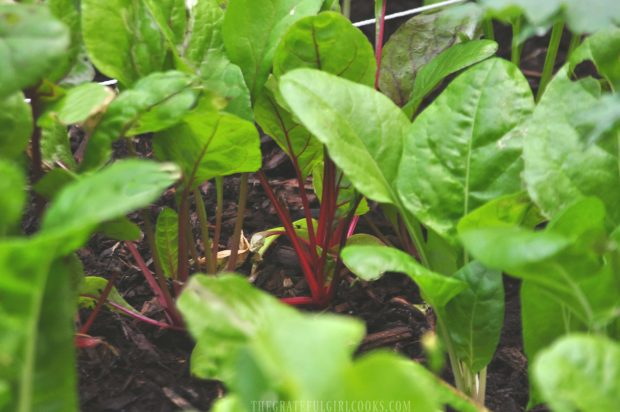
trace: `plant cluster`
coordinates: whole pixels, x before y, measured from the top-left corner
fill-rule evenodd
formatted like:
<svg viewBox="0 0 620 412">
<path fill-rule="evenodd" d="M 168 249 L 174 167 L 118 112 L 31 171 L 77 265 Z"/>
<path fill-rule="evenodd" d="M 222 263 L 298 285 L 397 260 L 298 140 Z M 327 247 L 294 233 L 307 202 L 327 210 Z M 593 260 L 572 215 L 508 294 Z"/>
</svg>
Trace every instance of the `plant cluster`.
<svg viewBox="0 0 620 412">
<path fill-rule="evenodd" d="M 0 411 L 77 411 L 75 348 L 99 344 L 88 332 L 103 306 L 162 328 L 189 331 L 196 341 L 190 368 L 196 376 L 224 381 L 229 393 L 213 405 L 215 411 L 250 411 L 255 401 L 409 401 L 417 411 L 484 410 L 488 366 L 496 351 L 504 321 L 503 273 L 521 280 L 522 341 L 529 362 L 530 406 L 545 403 L 554 411 L 610 411 L 620 405 L 620 94 L 620 4 L 612 0 L 582 1 L 477 0 L 410 18 L 383 44 L 387 0 L 375 0 L 376 30 L 374 45 L 349 21 L 350 1 L 320 0 L 50 0 L 0 3 Z M 354 358 L 365 329 L 360 321 L 338 315 L 301 313 L 290 305 L 328 308 L 347 269 L 363 281 L 374 281 L 387 272 L 403 272 L 414 281 L 435 322 L 426 340 L 428 367 L 382 350 Z M 164 312 L 161 319 L 149 318 L 128 304 L 115 288 L 116 271 L 106 278 L 86 276 L 76 253 L 96 232 L 124 243 Z M 249 248 L 262 255 L 280 236 L 286 236 L 296 252 L 310 295 L 277 300 L 234 273 Z M 260 134 L 271 137 L 291 161 L 303 208 L 303 218 L 295 221 L 261 169 Z M 256 234 L 249 246 L 242 233 L 250 177 L 253 172 L 283 225 Z M 551 30 L 550 40 L 536 95 L 519 66 L 524 41 Z M 230 249 L 221 251 L 224 177 L 240 173 L 237 216 Z M 358 220 L 372 209 L 386 217 L 396 236 L 356 234 Z M 498 57 L 494 29 L 501 24 L 513 29 L 510 60 Z M 208 217 L 204 199 L 211 180 L 216 190 L 215 216 Z M 572 35 L 561 67 L 558 57 L 563 33 Z M 319 208 L 316 214 L 305 186 L 311 177 Z M 454 386 L 439 378 L 445 355 Z M 115 90 L 94 81 L 97 75 L 119 81 Z M 91 309 L 87 320 L 76 318 L 77 307 Z M 193 209 L 200 220 L 196 232 L 189 219 Z M 165 193 L 167 207 L 152 206 Z M 136 141 L 149 148 L 149 154 L 138 151 Z M 135 211 L 142 227 L 127 217 Z M 148 248 L 152 264 L 142 255 Z"/>
</svg>

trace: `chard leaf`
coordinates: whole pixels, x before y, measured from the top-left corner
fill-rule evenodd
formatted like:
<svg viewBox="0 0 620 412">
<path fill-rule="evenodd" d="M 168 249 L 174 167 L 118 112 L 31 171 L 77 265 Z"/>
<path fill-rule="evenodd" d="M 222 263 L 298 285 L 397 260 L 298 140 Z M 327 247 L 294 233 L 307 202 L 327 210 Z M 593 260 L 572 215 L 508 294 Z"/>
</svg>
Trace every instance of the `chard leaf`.
<svg viewBox="0 0 620 412">
<path fill-rule="evenodd" d="M 369 87 L 357 84 L 330 74 L 310 69 L 295 69 L 280 78 L 280 91 L 293 112 L 316 138 L 328 147 L 330 156 L 361 194 L 377 202 L 394 204 L 399 201 L 392 186 L 396 180 L 400 161 L 402 155 L 403 139 L 410 124 L 404 113 L 385 96 Z"/>
<path fill-rule="evenodd" d="M 108 237 L 116 240 L 129 241 L 139 241 L 143 235 L 138 225 L 134 223 L 126 217 L 126 216 L 103 223 L 99 226 L 98 231 Z"/>
<path fill-rule="evenodd" d="M 85 276 L 80 285 L 79 292 L 80 295 L 89 295 L 87 296 L 80 296 L 79 301 L 79 306 L 83 308 L 88 308 L 93 309 L 95 306 L 99 297 L 108 284 L 108 279 L 96 276 Z M 106 301 L 114 303 L 132 312 L 137 312 L 119 293 L 116 287 L 112 287 Z M 110 306 L 111 311 L 112 309 L 124 314 L 124 312 L 120 311 L 112 306 Z"/>
<path fill-rule="evenodd" d="M 172 209 L 168 208 L 164 208 L 160 213 L 157 220 L 155 234 L 155 245 L 158 259 L 165 275 L 174 279 L 177 279 L 178 263 L 178 214 Z"/>
<path fill-rule="evenodd" d="M 403 109 L 407 115 L 411 118 L 425 97 L 437 87 L 442 80 L 454 73 L 490 57 L 497 51 L 498 45 L 494 41 L 486 40 L 475 40 L 462 43 L 458 43 L 453 45 L 434 57 L 420 68 L 416 75 L 411 95 L 408 102 Z"/>
<path fill-rule="evenodd" d="M 445 321 L 450 339 L 455 349 L 457 358 L 466 365 L 471 372 L 477 373 L 489 364 L 493 357 L 499 341 L 504 319 L 504 292 L 502 275 L 500 271 L 488 269 L 475 260 L 454 273 L 453 278 L 463 281 L 467 285 L 466 289 L 449 301 L 445 309 Z"/>
<path fill-rule="evenodd" d="M 468 214 L 459 221 L 457 228 L 459 233 L 478 228 L 503 227 L 508 227 L 517 225 L 532 229 L 544 221 L 539 210 L 533 203 L 525 192 L 520 192 L 503 196 L 486 203 Z"/>
<path fill-rule="evenodd" d="M 615 341 L 603 336 L 596 336 L 580 334 L 573 334 L 560 339 L 549 348 L 541 352 L 534 362 L 533 375 L 536 383 L 543 397 L 554 411 L 562 412 L 578 410 L 592 412 L 600 412 L 614 410 L 620 402 L 620 345 Z"/>
<path fill-rule="evenodd" d="M 588 330 L 586 325 L 573 315 L 567 307 L 546 290 L 540 288 L 536 282 L 524 281 L 520 289 L 520 297 L 524 351 L 529 362 L 528 369 L 530 376 L 534 376 L 534 360 L 540 351 L 548 347 L 557 339 L 569 333 Z M 534 380 L 530 380 L 529 408 L 544 402 Z"/>
<path fill-rule="evenodd" d="M 47 77 L 50 80 L 55 82 L 65 77 L 76 65 L 81 64 L 78 61 L 83 48 L 83 43 L 81 33 L 81 25 L 80 4 L 80 0 L 47 0 L 46 3 L 53 15 L 68 27 L 70 35 L 70 44 L 62 59 L 59 60 L 54 69 Z"/>
<path fill-rule="evenodd" d="M 146 3 L 142 1 L 112 0 L 104 2 L 96 0 L 82 0 L 81 6 L 83 39 L 90 59 L 100 71 L 108 77 L 117 79 L 123 86 L 128 87 L 144 76 L 162 70 L 167 51 L 164 37 L 160 31 L 154 16 L 150 13 Z"/>
<path fill-rule="evenodd" d="M 599 73 L 612 85 L 615 90 L 620 90 L 620 63 L 617 58 L 620 47 L 620 28 L 615 27 L 600 31 L 586 38 L 580 46 L 571 54 L 569 63 L 571 71 L 580 63 L 586 60 L 591 60 L 595 65 Z"/>
<path fill-rule="evenodd" d="M 231 0 L 227 7 L 222 28 L 222 35 L 227 54 L 231 61 L 241 68 L 253 100 L 258 96 L 266 81 L 271 70 L 274 53 L 282 35 L 297 20 L 305 16 L 312 15 L 318 12 L 322 4 L 322 0 Z"/>
<path fill-rule="evenodd" d="M 3 394 L 0 388 L 0 406 L 5 410 L 29 412 L 43 408 L 58 411 L 77 411 L 75 360 L 72 323 L 77 299 L 74 288 L 77 266 L 65 260 L 54 261 L 57 254 L 59 239 L 38 236 L 28 240 L 16 238 L 0 242 L 0 314 L 0 366 L 0 384 L 8 393 Z M 48 283 L 47 278 L 53 271 L 55 280 Z M 53 306 L 54 310 L 47 310 Z"/>
<path fill-rule="evenodd" d="M 119 161 L 97 173 L 85 177 L 69 184 L 56 196 L 44 215 L 42 223 L 42 230 L 66 236 L 66 241 L 62 246 L 62 250 L 72 251 L 84 242 L 87 237 L 100 223 L 121 217 L 134 210 L 146 206 L 160 195 L 162 191 L 175 182 L 180 177 L 178 169 L 174 165 L 137 160 L 124 160 Z"/>
<path fill-rule="evenodd" d="M 599 92 L 597 84 L 590 78 L 575 82 L 570 80 L 564 67 L 550 83 L 536 109 L 532 119 L 521 127 L 525 136 L 523 144 L 523 156 L 525 165 L 523 177 L 530 195 L 548 219 L 552 218 L 576 200 L 588 196 L 596 196 L 602 200 L 608 213 L 609 222 L 612 227 L 620 222 L 620 190 L 609 190 L 620 186 L 620 175 L 618 169 L 618 155 L 615 142 L 602 142 L 588 146 L 583 143 L 575 124 L 581 112 L 587 110 L 596 103 Z"/>
<path fill-rule="evenodd" d="M 0 238 L 10 233 L 19 226 L 26 200 L 26 179 L 21 169 L 14 163 L 10 161 L 0 159 Z"/>
<path fill-rule="evenodd" d="M 260 141 L 257 129 L 252 123 L 230 114 L 198 110 L 190 113 L 184 117 L 183 121 L 176 126 L 165 130 L 156 134 L 153 140 L 154 152 L 158 158 L 172 161 L 178 164 L 183 172 L 185 185 L 192 189 L 212 178 L 243 172 L 255 172 L 261 165 Z"/>
<path fill-rule="evenodd" d="M 604 0 L 593 0 L 586 2 L 579 0 L 548 0 L 541 2 L 534 0 L 478 0 L 482 5 L 488 9 L 491 15 L 507 20 L 511 20 L 523 13 L 531 24 L 538 27 L 549 27 L 556 17 L 564 18 L 572 32 L 579 34 L 592 33 L 610 26 L 617 25 L 620 20 L 620 3 Z"/>
<path fill-rule="evenodd" d="M 380 89 L 394 101 L 398 106 L 404 106 L 410 99 L 414 90 L 414 83 L 419 70 L 442 52 L 460 41 L 460 36 L 474 38 L 477 25 L 477 18 L 472 15 L 460 16 L 456 17 L 448 11 L 430 14 L 421 14 L 410 19 L 399 27 L 384 46 L 379 84 Z"/>
<path fill-rule="evenodd" d="M 0 50 L 0 77 L 2 81 L 0 85 L 0 100 L 28 87 L 33 86 L 45 76 L 52 72 L 57 64 L 62 60 L 70 44 L 69 31 L 64 24 L 54 17 L 46 6 L 39 5 L 3 4 L 0 7 L 0 42 L 2 46 Z"/>
<path fill-rule="evenodd" d="M 321 161 L 323 154 L 323 146 L 305 127 L 295 122 L 290 112 L 280 105 L 270 87 L 265 87 L 255 103 L 254 112 L 257 122 L 265 133 L 270 136 L 287 155 L 291 158 L 294 163 L 296 162 L 303 178 L 311 174 L 316 164 Z"/>
<path fill-rule="evenodd" d="M 76 170 L 77 166 L 71 149 L 67 127 L 54 120 L 46 121 L 41 128 L 41 152 L 42 162 L 48 167 L 55 168 L 59 162 L 64 167 L 72 170 Z"/>
<path fill-rule="evenodd" d="M 139 80 L 132 88 L 121 93 L 109 106 L 103 118 L 95 129 L 89 141 L 81 168 L 87 170 L 99 167 L 107 161 L 111 151 L 111 144 L 118 139 L 127 136 L 149 132 L 155 132 L 172 126 L 180 121 L 195 105 L 197 98 L 197 93 L 194 89 L 194 78 L 177 71 L 170 71 L 162 73 L 155 73 Z"/>
<path fill-rule="evenodd" d="M 224 47 L 221 32 L 224 15 L 224 9 L 219 5 L 217 0 L 205 0 L 201 1 L 197 1 L 189 10 L 188 29 L 185 38 L 185 46 L 182 52 L 183 57 L 195 66 L 198 67 L 206 60 L 206 56 L 213 50 L 223 51 Z"/>
<path fill-rule="evenodd" d="M 502 139 L 532 112 L 534 103 L 529 85 L 517 67 L 502 59 L 491 59 L 472 67 L 457 77 L 446 89 L 416 120 L 410 128 L 405 140 L 404 151 L 396 183 L 402 204 L 424 224 L 448 239 L 455 239 L 457 222 L 471 211 L 492 199 L 518 191 L 521 187 L 520 176 L 522 165 L 519 145 Z"/>
<path fill-rule="evenodd" d="M 0 158 L 18 160 L 24 156 L 24 152 L 29 143 L 33 128 L 33 123 L 31 109 L 29 105 L 25 102 L 23 93 L 18 92 L 4 98 L 0 97 Z"/>
<path fill-rule="evenodd" d="M 107 87 L 97 83 L 86 83 L 69 89 L 62 98 L 47 108 L 43 116 L 49 116 L 52 120 L 56 120 L 63 125 L 69 125 L 82 123 L 92 116 L 105 110 L 106 106 L 115 96 L 113 91 Z"/>
<path fill-rule="evenodd" d="M 416 362 L 408 362 L 395 354 L 387 352 L 377 351 L 361 357 L 346 371 L 346 376 L 343 380 L 343 391 L 346 395 L 339 399 L 354 401 L 361 399 L 371 401 L 383 401 L 390 398 L 396 405 L 399 401 L 405 403 L 410 402 L 415 405 L 416 411 L 425 411 L 429 412 L 441 410 L 440 395 L 441 389 L 431 372 Z M 394 382 L 401 382 L 395 386 Z M 414 390 L 408 390 L 404 388 L 411 388 Z"/>
<path fill-rule="evenodd" d="M 282 38 L 275 52 L 273 73 L 278 78 L 285 73 L 297 68 L 315 68 L 369 86 L 373 86 L 376 69 L 376 63 L 372 47 L 365 35 L 358 29 L 353 26 L 350 21 L 339 13 L 331 12 L 323 12 L 316 16 L 305 17 L 293 24 Z"/>
<path fill-rule="evenodd" d="M 225 110 L 230 113 L 249 121 L 254 121 L 254 116 L 252 111 L 250 93 L 244 79 L 240 68 L 236 65 L 231 63 L 225 53 L 221 50 L 210 50 L 206 55 L 204 60 L 200 66 L 200 76 L 204 88 L 224 98 L 228 101 Z"/>
<path fill-rule="evenodd" d="M 352 245 L 344 248 L 340 254 L 343 261 L 351 271 L 364 280 L 375 280 L 379 278 L 386 272 L 399 272 L 407 274 L 419 287 L 424 300 L 435 308 L 443 308 L 452 299 L 466 288 L 468 284 L 461 280 L 433 272 L 420 264 L 412 257 L 406 253 L 394 248 L 382 246 Z"/>
</svg>

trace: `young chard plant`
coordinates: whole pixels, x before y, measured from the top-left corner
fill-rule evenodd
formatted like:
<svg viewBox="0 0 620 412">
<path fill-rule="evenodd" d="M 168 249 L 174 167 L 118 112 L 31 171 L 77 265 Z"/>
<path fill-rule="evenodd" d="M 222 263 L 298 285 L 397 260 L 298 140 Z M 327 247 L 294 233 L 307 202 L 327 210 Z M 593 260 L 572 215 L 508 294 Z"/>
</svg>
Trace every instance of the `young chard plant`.
<svg viewBox="0 0 620 412">
<path fill-rule="evenodd" d="M 295 229 L 294 223 L 286 207 L 278 199 L 263 172 L 259 172 L 259 179 L 282 221 L 284 233 L 289 237 L 300 260 L 302 270 L 311 292 L 311 296 L 286 298 L 287 303 L 326 306 L 333 296 L 339 271 L 338 252 L 355 229 L 355 214 L 364 213 L 365 204 L 350 186 L 324 149 L 322 144 L 291 114 L 277 87 L 280 78 L 290 71 L 301 67 L 322 70 L 359 83 L 371 86 L 375 80 L 376 65 L 372 47 L 364 35 L 339 13 L 323 12 L 316 16 L 305 17 L 293 24 L 283 36 L 275 51 L 273 63 L 273 74 L 257 99 L 254 109 L 257 122 L 265 133 L 271 136 L 290 158 L 295 172 L 303 206 L 304 218 L 301 224 L 302 231 Z M 306 179 L 311 174 L 321 206 L 317 219 L 313 219 L 309 200 L 304 188 Z M 268 234 L 277 235 L 283 231 L 272 231 Z"/>
</svg>

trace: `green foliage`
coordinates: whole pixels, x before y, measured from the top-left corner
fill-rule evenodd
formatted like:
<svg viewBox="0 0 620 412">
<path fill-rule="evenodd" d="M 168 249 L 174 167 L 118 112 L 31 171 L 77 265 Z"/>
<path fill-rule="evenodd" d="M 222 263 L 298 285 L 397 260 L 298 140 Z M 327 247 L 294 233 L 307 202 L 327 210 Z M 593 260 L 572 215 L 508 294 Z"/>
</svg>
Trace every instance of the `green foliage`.
<svg viewBox="0 0 620 412">
<path fill-rule="evenodd" d="M 390 37 L 383 50 L 381 73 L 379 84 L 380 89 L 398 105 L 403 107 L 412 97 L 412 93 L 415 89 L 416 78 L 420 69 L 454 44 L 460 42 L 462 38 L 472 39 L 476 36 L 477 16 L 472 15 L 456 16 L 448 12 L 441 12 L 432 14 L 421 14 L 410 19 L 399 27 L 397 31 Z"/>
<path fill-rule="evenodd" d="M 228 56 L 232 62 L 240 66 L 253 100 L 258 96 L 266 81 L 270 72 L 275 51 L 282 34 L 297 20 L 303 17 L 315 14 L 319 11 L 323 0 L 230 0 L 224 18 L 222 29 L 222 36 Z"/>
<path fill-rule="evenodd" d="M 390 353 L 372 353 L 354 361 L 352 355 L 363 334 L 363 327 L 360 322 L 346 317 L 324 314 L 319 315 L 303 314 L 284 305 L 272 297 L 253 288 L 242 278 L 228 274 L 223 274 L 217 277 L 194 276 L 178 301 L 179 305 L 197 345 L 192 356 L 192 371 L 202 377 L 217 377 L 223 380 L 229 391 L 229 395 L 217 403 L 213 410 L 251 411 L 253 402 L 260 398 L 276 401 L 299 401 L 308 400 L 330 402 L 335 400 L 350 401 L 396 401 L 409 402 L 421 411 L 435 411 L 444 404 L 459 405 L 459 409 L 465 411 L 478 409 L 464 397 L 455 396 L 447 386 L 442 385 L 423 367 Z"/>
<path fill-rule="evenodd" d="M 176 279 L 178 271 L 178 214 L 172 209 L 168 208 L 164 208 L 160 213 L 157 220 L 155 232 L 155 242 L 157 257 L 166 276 Z"/>
<path fill-rule="evenodd" d="M 82 34 L 89 57 L 99 70 L 106 75 L 112 78 L 118 79 L 123 86 L 130 87 L 139 79 L 149 74 L 163 70 L 167 51 L 163 36 L 155 21 L 155 17 L 145 1 L 113 0 L 105 3 L 95 0 L 82 0 L 81 4 L 82 22 Z"/>
<path fill-rule="evenodd" d="M 579 410 L 586 412 L 601 412 L 615 409 L 620 401 L 620 346 L 618 342 L 601 336 L 594 336 L 575 334 L 564 337 L 545 350 L 535 359 L 534 370 L 534 378 L 544 398 L 553 410 L 559 412 Z"/>
<path fill-rule="evenodd" d="M 0 77 L 2 81 L 0 85 L 0 100 L 28 87 L 35 86 L 40 79 L 51 73 L 67 51 L 70 41 L 69 30 L 51 14 L 48 8 L 40 5 L 2 4 L 0 8 L 0 40 L 3 46 L 0 50 Z"/>
<path fill-rule="evenodd" d="M 291 70 L 298 68 L 313 68 L 337 75 L 346 79 L 370 86 L 374 84 L 376 64 L 371 44 L 362 32 L 353 26 L 350 21 L 338 13 L 330 12 L 325 12 L 315 16 L 306 17 L 293 24 L 283 37 L 276 50 L 273 63 L 273 74 L 278 77 Z"/>
<path fill-rule="evenodd" d="M 31 110 L 28 104 L 24 100 L 25 98 L 22 92 L 17 92 L 9 96 L 0 99 L 0 157 L 6 159 L 12 159 L 17 160 L 23 157 L 24 150 L 28 145 L 29 139 L 33 128 Z"/>
<path fill-rule="evenodd" d="M 257 130 L 253 124 L 234 115 L 212 111 L 195 110 L 184 117 L 181 123 L 156 134 L 153 141 L 154 150 L 157 157 L 161 159 L 173 161 L 179 165 L 183 172 L 184 184 L 192 189 L 206 181 L 217 176 L 224 176 L 241 172 L 252 172 L 257 170 L 261 164 L 260 142 Z"/>
</svg>

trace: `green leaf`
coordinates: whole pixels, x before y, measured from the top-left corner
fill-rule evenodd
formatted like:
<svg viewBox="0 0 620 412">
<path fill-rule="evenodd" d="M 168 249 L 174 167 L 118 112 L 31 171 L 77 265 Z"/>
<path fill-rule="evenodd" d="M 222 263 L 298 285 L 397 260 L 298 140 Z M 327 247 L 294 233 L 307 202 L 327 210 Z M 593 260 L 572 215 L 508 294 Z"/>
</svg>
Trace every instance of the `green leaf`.
<svg viewBox="0 0 620 412">
<path fill-rule="evenodd" d="M 222 27 L 222 35 L 227 54 L 232 62 L 241 68 L 253 100 L 257 97 L 265 82 L 271 69 L 274 53 L 282 35 L 297 20 L 305 16 L 316 14 L 321 8 L 322 0 L 231 0 L 227 8 Z"/>
<path fill-rule="evenodd" d="M 76 299 L 72 286 L 72 270 L 61 262 L 53 263 L 58 250 L 58 239 L 38 236 L 29 240 L 16 238 L 0 243 L 0 328 L 0 386 L 9 387 L 9 391 L 4 400 L 3 410 L 26 412 L 41 409 L 44 404 L 46 409 L 58 411 L 77 411 L 75 364 L 73 345 L 73 321 Z M 47 282 L 50 273 L 54 273 L 54 282 Z"/>
<path fill-rule="evenodd" d="M 472 67 L 456 78 L 446 89 L 416 120 L 410 128 L 405 141 L 403 154 L 397 178 L 397 185 L 401 200 L 405 207 L 427 226 L 448 239 L 455 239 L 457 222 L 472 210 L 497 197 L 515 192 L 521 189 L 520 174 L 522 168 L 519 146 L 502 139 L 533 111 L 534 102 L 529 85 L 517 67 L 502 59 L 491 59 Z"/>
<path fill-rule="evenodd" d="M 160 213 L 157 220 L 155 234 L 155 244 L 158 258 L 165 275 L 174 279 L 177 277 L 178 263 L 178 236 L 179 232 L 178 223 L 178 214 L 172 209 L 168 208 L 164 208 Z"/>
<path fill-rule="evenodd" d="M 81 168 L 87 170 L 99 167 L 107 161 L 111 151 L 111 144 L 122 137 L 149 132 L 155 132 L 172 126 L 180 121 L 184 115 L 192 109 L 196 102 L 198 96 L 194 86 L 195 79 L 183 73 L 175 71 L 156 73 L 139 80 L 132 88 L 121 93 L 109 106 L 103 118 L 94 131 L 89 141 Z"/>
<path fill-rule="evenodd" d="M 56 168 L 58 164 L 65 168 L 72 170 L 77 169 L 77 165 L 71 148 L 71 144 L 68 132 L 67 127 L 56 121 L 50 121 L 41 126 L 41 140 L 40 144 L 42 161 L 44 165 L 50 168 Z"/>
<path fill-rule="evenodd" d="M 251 104 L 250 93 L 244 79 L 240 68 L 231 62 L 222 50 L 210 50 L 205 57 L 204 61 L 200 66 L 200 77 L 206 90 L 208 90 L 224 98 L 228 101 L 225 110 L 230 113 L 249 121 L 254 121 Z"/>
<path fill-rule="evenodd" d="M 568 77 L 565 67 L 555 76 L 538 105 L 531 120 L 524 124 L 525 136 L 523 144 L 523 155 L 525 166 L 523 177 L 529 193 L 546 217 L 551 218 L 579 198 L 587 196 L 596 196 L 602 200 L 609 214 L 608 219 L 613 226 L 620 221 L 620 191 L 609 189 L 620 186 L 620 175 L 618 171 L 618 155 L 615 142 L 601 143 L 587 146 L 583 143 L 580 135 L 575 126 L 581 112 L 590 108 L 596 103 L 599 92 L 598 85 L 588 78 L 574 83 Z"/>
<path fill-rule="evenodd" d="M 293 24 L 282 38 L 275 53 L 273 65 L 274 76 L 279 77 L 287 72 L 297 68 L 312 68 L 322 70 L 365 85 L 373 86 L 376 69 L 376 63 L 372 46 L 364 34 L 352 25 L 350 21 L 339 13 L 331 12 L 323 12 L 316 16 L 305 17 Z"/>
<path fill-rule="evenodd" d="M 108 279 L 96 276 L 85 276 L 80 285 L 79 292 L 80 296 L 79 301 L 79 307 L 93 309 L 95 306 L 101 294 L 108 284 Z M 107 298 L 107 302 L 112 302 L 132 312 L 137 312 L 119 293 L 116 287 L 112 287 Z M 112 305 L 108 305 L 111 310 L 124 314 L 126 313 L 116 309 Z"/>
<path fill-rule="evenodd" d="M 431 412 L 441 410 L 443 405 L 440 401 L 439 386 L 430 372 L 418 363 L 408 361 L 393 353 L 385 352 L 373 352 L 360 358 L 347 370 L 343 382 L 343 397 L 337 399 L 351 402 L 365 400 L 387 408 L 388 404 L 384 402 L 389 399 L 393 406 L 399 405 L 404 409 L 413 405 L 416 411 L 425 412 Z"/>
<path fill-rule="evenodd" d="M 467 250 L 477 259 L 490 268 L 504 270 L 512 275 L 519 271 L 523 268 L 557 256 L 571 245 L 571 241 L 567 237 L 551 232 L 535 232 L 518 227 L 500 227 L 487 228 L 468 230 L 460 233 L 460 237 Z"/>
<path fill-rule="evenodd" d="M 34 363 L 32 410 L 69 411 L 78 411 L 77 382 L 76 369 L 77 369 L 74 338 L 75 330 L 73 322 L 77 303 L 77 280 L 83 276 L 83 269 L 79 260 L 74 254 L 54 260 L 48 274 L 53 277 L 45 285 L 41 303 L 36 335 L 29 338 L 36 341 L 36 356 Z"/>
<path fill-rule="evenodd" d="M 6 97 L 35 84 L 54 69 L 56 65 L 64 56 L 70 44 L 69 32 L 64 24 L 52 16 L 48 8 L 40 5 L 2 4 L 0 8 L 0 42 L 2 46 L 0 50 L 0 77 L 2 81 L 0 85 L 0 100 Z"/>
<path fill-rule="evenodd" d="M 517 193 L 508 195 L 497 198 L 488 202 L 471 212 L 460 220 L 457 227 L 459 233 L 478 228 L 503 227 L 507 227 L 517 225 L 532 229 L 544 221 L 538 209 L 533 203 L 525 192 L 519 192 Z"/>
<path fill-rule="evenodd" d="M 0 98 L 0 158 L 11 159 L 17 160 L 23 156 L 25 150 L 29 143 L 33 128 L 33 124 L 32 115 L 30 107 L 25 101 L 24 95 L 20 92 L 7 97 Z"/>
<path fill-rule="evenodd" d="M 479 0 L 493 15 L 507 19 L 516 17 L 522 12 L 533 26 L 544 27 L 550 26 L 554 17 L 562 14 L 572 32 L 579 34 L 592 33 L 604 28 L 617 25 L 620 20 L 620 4 L 606 0 L 593 0 L 586 2 L 579 0 L 548 0 L 541 2 L 534 0 Z"/>
<path fill-rule="evenodd" d="M 618 62 L 617 56 L 620 49 L 620 28 L 616 27 L 600 31 L 586 38 L 580 46 L 571 55 L 569 65 L 571 72 L 579 64 L 586 60 L 592 61 L 595 65 L 598 71 L 612 86 L 616 90 L 620 90 L 620 62 Z"/>
<path fill-rule="evenodd" d="M 342 250 L 341 257 L 346 266 L 354 273 L 364 280 L 375 280 L 379 278 L 386 272 L 401 272 L 407 274 L 419 287 L 424 300 L 435 308 L 442 308 L 452 299 L 466 288 L 467 284 L 463 281 L 436 273 L 419 264 L 415 259 L 404 252 L 394 248 L 381 246 L 367 246 L 357 245 L 355 246 L 348 246 Z"/>
<path fill-rule="evenodd" d="M 602 336 L 596 336 L 576 334 L 564 337 L 542 352 L 534 361 L 533 375 L 543 397 L 552 409 L 559 412 L 580 410 L 586 412 L 602 412 L 616 409 L 620 402 L 620 346 L 617 342 Z"/>
<path fill-rule="evenodd" d="M 284 152 L 292 159 L 294 164 L 296 161 L 303 178 L 312 173 L 315 166 L 321 161 L 323 154 L 323 146 L 305 127 L 294 121 L 293 117 L 290 112 L 280 105 L 269 87 L 265 87 L 255 103 L 254 112 L 257 122 L 263 131 L 273 139 Z"/>
<path fill-rule="evenodd" d="M 243 172 L 255 172 L 261 165 L 260 142 L 258 132 L 252 123 L 232 115 L 225 113 L 194 111 L 187 115 L 179 125 L 165 130 L 156 134 L 153 140 L 153 145 L 155 153 L 158 158 L 172 161 L 178 164 L 183 171 L 185 184 L 191 188 L 195 187 L 212 178 Z"/>
<path fill-rule="evenodd" d="M 112 0 L 103 3 L 96 0 L 82 0 L 81 5 L 83 38 L 90 58 L 97 68 L 108 77 L 117 79 L 123 86 L 128 87 L 144 76 L 162 70 L 167 51 L 164 37 L 157 26 L 155 18 L 149 11 L 144 1 Z"/>
<path fill-rule="evenodd" d="M 590 108 L 583 111 L 576 119 L 576 128 L 584 138 L 585 143 L 589 145 L 598 143 L 604 140 L 616 138 L 620 130 L 620 94 L 614 94 L 612 95 L 604 95 L 594 104 Z"/>
<path fill-rule="evenodd" d="M 206 57 L 211 51 L 216 50 L 222 51 L 224 47 L 221 32 L 221 28 L 224 17 L 224 12 L 216 0 L 205 0 L 201 1 L 197 1 L 189 10 L 188 29 L 185 38 L 186 45 L 182 54 L 189 62 L 198 68 L 205 61 Z"/>
<path fill-rule="evenodd" d="M 35 184 L 33 188 L 36 193 L 47 199 L 51 199 L 56 196 L 57 193 L 68 184 L 79 179 L 79 176 L 70 171 L 62 168 L 56 168 L 51 170 L 47 173 Z"/>
<path fill-rule="evenodd" d="M 197 341 L 197 345 L 192 355 L 191 366 L 192 373 L 202 378 L 218 378 L 226 381 L 234 376 L 235 372 L 233 361 L 237 351 L 255 337 L 264 323 L 268 322 L 271 313 L 280 316 L 295 316 L 296 312 L 291 308 L 279 304 L 275 298 L 254 288 L 243 278 L 227 274 L 221 274 L 216 277 L 209 277 L 202 275 L 193 275 L 178 300 L 178 306 L 187 324 L 188 330 Z"/>
<path fill-rule="evenodd" d="M 502 275 L 500 271 L 490 270 L 475 260 L 455 273 L 453 277 L 466 283 L 467 288 L 447 303 L 445 310 L 445 321 L 449 335 L 455 350 L 457 358 L 466 365 L 471 372 L 477 373 L 489 364 L 492 359 L 498 344 L 504 320 L 504 292 Z"/>
<path fill-rule="evenodd" d="M 115 96 L 114 92 L 109 88 L 97 83 L 85 83 L 68 90 L 65 96 L 46 110 L 45 116 L 48 116 L 64 125 L 69 125 L 82 123 L 92 116 L 103 111 L 107 105 Z"/>
<path fill-rule="evenodd" d="M 403 109 L 409 117 L 413 116 L 423 99 L 439 85 L 442 80 L 454 73 L 490 57 L 497 51 L 498 46 L 496 42 L 489 40 L 476 40 L 455 44 L 445 50 L 423 65 L 416 74 L 412 92 L 408 102 Z"/>
<path fill-rule="evenodd" d="M 459 42 L 462 36 L 472 39 L 476 34 L 477 18 L 469 15 L 456 17 L 446 11 L 432 14 L 421 14 L 410 19 L 399 27 L 384 46 L 379 84 L 379 88 L 399 106 L 404 106 L 411 98 L 418 71 L 437 56 L 454 44 Z"/>
<path fill-rule="evenodd" d="M 0 159 L 0 238 L 18 228 L 26 202 L 26 179 L 22 171 L 17 165 L 12 162 Z"/>
<path fill-rule="evenodd" d="M 287 103 L 306 128 L 320 141 L 327 146 L 330 156 L 350 180 L 359 192 L 370 199 L 383 203 L 397 203 L 398 199 L 392 187 L 396 179 L 402 152 L 402 141 L 410 124 L 403 112 L 385 96 L 369 87 L 357 84 L 320 71 L 309 69 L 297 69 L 281 77 L 280 90 Z"/>
<path fill-rule="evenodd" d="M 65 77 L 79 62 L 80 54 L 83 48 L 83 43 L 81 35 L 81 25 L 80 4 L 80 0 L 47 0 L 46 2 L 52 14 L 69 28 L 70 38 L 70 44 L 68 49 L 61 60 L 56 64 L 53 71 L 47 76 L 50 80 L 55 82 Z"/>
<path fill-rule="evenodd" d="M 132 222 L 126 217 L 122 217 L 101 224 L 97 230 L 112 239 L 124 241 L 137 241 L 141 240 L 143 234 L 138 225 Z"/>
<path fill-rule="evenodd" d="M 63 246 L 63 250 L 73 250 L 79 246 L 93 229 L 103 222 L 118 218 L 136 209 L 146 206 L 159 197 L 163 190 L 172 184 L 180 177 L 178 169 L 170 164 L 162 164 L 149 161 L 133 160 L 119 161 L 97 173 L 89 175 L 77 181 L 66 186 L 56 197 L 45 213 L 42 222 L 42 230 L 49 231 L 68 236 L 66 242 Z"/>
<path fill-rule="evenodd" d="M 572 314 L 568 308 L 547 291 L 539 287 L 536 282 L 524 281 L 520 289 L 520 297 L 522 324 L 522 331 L 524 350 L 529 362 L 528 368 L 530 376 L 534 375 L 533 370 L 534 360 L 538 353 L 549 346 L 557 339 L 571 332 L 588 330 L 585 326 L 577 317 Z M 530 380 L 529 407 L 542 403 L 540 393 L 533 380 Z"/>
</svg>

